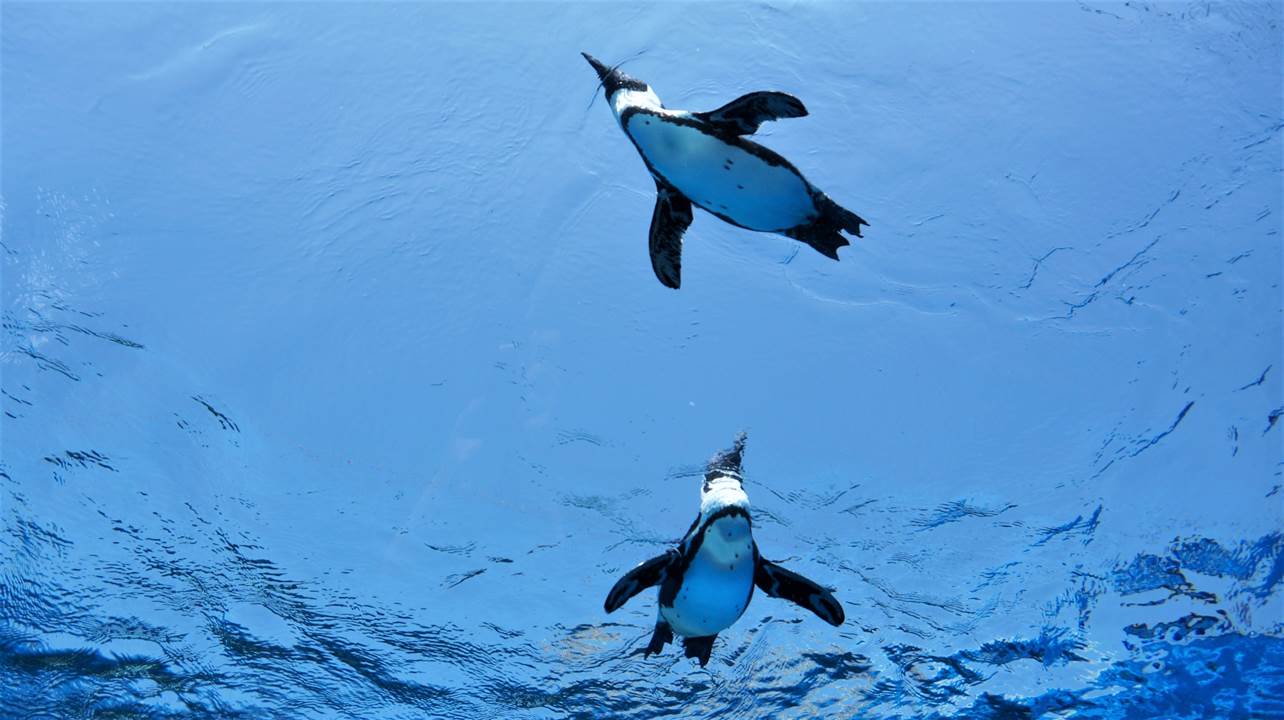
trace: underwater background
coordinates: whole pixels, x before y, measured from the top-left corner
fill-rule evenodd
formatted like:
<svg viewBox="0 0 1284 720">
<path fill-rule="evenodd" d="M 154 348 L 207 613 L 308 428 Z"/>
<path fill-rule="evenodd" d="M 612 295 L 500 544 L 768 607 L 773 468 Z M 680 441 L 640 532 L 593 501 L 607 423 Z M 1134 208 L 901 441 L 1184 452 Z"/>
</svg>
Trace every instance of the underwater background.
<svg viewBox="0 0 1284 720">
<path fill-rule="evenodd" d="M 3 318 L 0 580 L 0 716 L 8 718 L 656 718 L 1178 718 L 1284 717 L 1284 394 L 1281 387 L 1282 7 L 1279 3 L 735 4 L 5 4 L 0 8 Z M 781 89 L 802 99 L 811 116 L 766 124 L 757 137 L 872 226 L 834 263 L 793 240 L 740 230 L 699 211 L 686 237 L 682 290 L 661 287 L 646 256 L 655 185 L 607 109 L 582 50 L 649 82 L 669 107 L 708 110 L 750 90 Z M 618 575 L 680 537 L 695 512 L 703 462 L 747 429 L 746 485 L 763 554 L 834 589 L 849 619 L 837 630 L 795 606 L 757 593 L 743 619 L 720 635 L 706 670 L 674 649 L 643 660 L 655 615 L 653 591 L 607 617 L 601 602 Z"/>
</svg>

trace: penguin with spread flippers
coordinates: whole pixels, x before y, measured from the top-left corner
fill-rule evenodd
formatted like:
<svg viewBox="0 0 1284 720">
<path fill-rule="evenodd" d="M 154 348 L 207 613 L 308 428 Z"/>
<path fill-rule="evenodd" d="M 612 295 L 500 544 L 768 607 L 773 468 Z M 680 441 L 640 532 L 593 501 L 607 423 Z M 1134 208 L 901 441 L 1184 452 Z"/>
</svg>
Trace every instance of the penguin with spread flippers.
<svg viewBox="0 0 1284 720">
<path fill-rule="evenodd" d="M 805 243 L 836 261 L 838 248 L 850 244 L 840 231 L 859 237 L 866 220 L 839 205 L 805 179 L 795 166 L 774 152 L 747 139 L 765 121 L 806 116 L 807 111 L 799 99 L 778 91 L 752 92 L 708 113 L 666 109 L 652 89 L 645 83 L 582 53 L 598 74 L 610 108 L 652 174 L 658 190 L 650 228 L 650 254 L 654 272 L 663 285 L 678 289 L 683 235 L 693 219 L 692 206 L 697 206 L 729 223 L 751 230 L 778 233 Z"/>
<path fill-rule="evenodd" d="M 745 437 L 741 432 L 730 450 L 721 451 L 709 463 L 702 483 L 700 513 L 678 546 L 642 563 L 624 575 L 610 590 L 603 606 L 608 614 L 648 587 L 659 586 L 659 614 L 653 634 L 644 654 L 659 653 L 676 635 L 683 636 L 685 656 L 696 658 L 702 667 L 707 664 L 716 635 L 732 625 L 744 613 L 756 587 L 772 597 L 784 599 L 805 608 L 833 626 L 840 626 L 846 618 L 842 607 L 832 593 L 812 581 L 761 557 L 753 537 L 748 498 L 742 486 L 741 466 Z"/>
</svg>

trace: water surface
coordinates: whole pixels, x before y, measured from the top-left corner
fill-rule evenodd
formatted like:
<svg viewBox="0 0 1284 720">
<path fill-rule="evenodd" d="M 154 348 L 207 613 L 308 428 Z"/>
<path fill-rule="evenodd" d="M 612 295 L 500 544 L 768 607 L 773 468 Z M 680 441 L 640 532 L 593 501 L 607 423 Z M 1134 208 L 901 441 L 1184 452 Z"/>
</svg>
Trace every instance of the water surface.
<svg viewBox="0 0 1284 720">
<path fill-rule="evenodd" d="M 474 5 L 6 4 L 2 8 L 3 311 L 0 617 L 0 714 L 13 717 L 566 718 L 1268 717 L 1284 715 L 1281 327 L 1281 10 L 1279 4 Z M 674 107 L 709 110 L 744 92 L 778 88 L 800 97 L 811 115 L 766 125 L 758 138 L 872 225 L 836 264 L 790 239 L 741 231 L 700 212 L 686 238 L 682 291 L 661 287 L 645 250 L 655 187 L 601 100 L 580 50 L 624 65 Z M 841 629 L 759 594 L 703 670 L 678 652 L 642 659 L 655 614 L 650 593 L 607 617 L 600 604 L 616 576 L 680 536 L 695 511 L 702 461 L 747 428 L 746 474 L 763 553 L 836 589 L 849 619 Z"/>
</svg>

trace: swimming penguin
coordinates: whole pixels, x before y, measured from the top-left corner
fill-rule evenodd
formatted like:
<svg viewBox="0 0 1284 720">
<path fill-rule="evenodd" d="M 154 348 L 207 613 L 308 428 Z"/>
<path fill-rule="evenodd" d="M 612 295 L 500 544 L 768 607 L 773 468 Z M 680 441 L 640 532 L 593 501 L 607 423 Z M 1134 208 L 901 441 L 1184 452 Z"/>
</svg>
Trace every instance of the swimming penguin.
<svg viewBox="0 0 1284 720">
<path fill-rule="evenodd" d="M 716 634 L 732 625 L 748 607 L 755 585 L 769 596 L 789 600 L 837 627 L 846 619 L 841 605 L 827 589 L 762 557 L 752 537 L 748 498 L 742 486 L 741 465 L 746 434 L 740 433 L 731 449 L 717 453 L 709 463 L 702 483 L 700 512 L 678 547 L 642 563 L 624 575 L 610 591 L 603 606 L 609 614 L 646 588 L 659 585 L 659 612 L 654 632 L 644 654 L 660 653 L 676 632 L 683 637 L 685 656 L 697 658 L 702 667 L 707 664 Z"/>
<path fill-rule="evenodd" d="M 609 67 L 588 54 L 582 53 L 598 74 L 612 112 L 650 170 L 658 190 L 650 228 L 650 254 L 654 272 L 664 286 L 679 288 L 682 236 L 693 219 L 692 204 L 729 223 L 750 230 L 778 233 L 805 243 L 836 261 L 838 248 L 850 244 L 840 230 L 859 237 L 866 220 L 840 206 L 808 182 L 792 164 L 774 152 L 747 139 L 765 121 L 806 116 L 807 112 L 800 100 L 783 92 L 752 92 L 708 113 L 666 109 L 647 84 Z"/>
</svg>

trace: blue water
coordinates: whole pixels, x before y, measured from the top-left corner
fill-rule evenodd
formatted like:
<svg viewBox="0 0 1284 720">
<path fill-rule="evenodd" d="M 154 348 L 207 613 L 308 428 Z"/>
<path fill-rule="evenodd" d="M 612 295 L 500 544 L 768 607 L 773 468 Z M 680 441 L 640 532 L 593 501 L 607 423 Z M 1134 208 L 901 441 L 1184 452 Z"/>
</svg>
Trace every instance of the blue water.
<svg viewBox="0 0 1284 720">
<path fill-rule="evenodd" d="M 1284 717 L 1284 356 L 1281 352 L 1282 5 L 1212 3 L 480 5 L 5 4 L 2 8 L 3 458 L 0 467 L 0 715 L 7 717 L 752 718 Z M 872 225 L 836 264 L 790 239 L 740 230 L 699 212 L 687 236 L 680 292 L 659 285 L 646 255 L 654 184 L 607 110 L 582 50 L 649 82 L 670 107 L 710 110 L 747 91 L 778 88 L 802 98 L 811 115 L 765 125 L 758 138 Z M 840 629 L 760 592 L 703 669 L 676 650 L 642 659 L 655 615 L 653 592 L 607 617 L 601 603 L 616 577 L 682 535 L 696 509 L 701 464 L 743 429 L 756 538 L 765 555 L 834 589 L 849 618 Z"/>
</svg>

